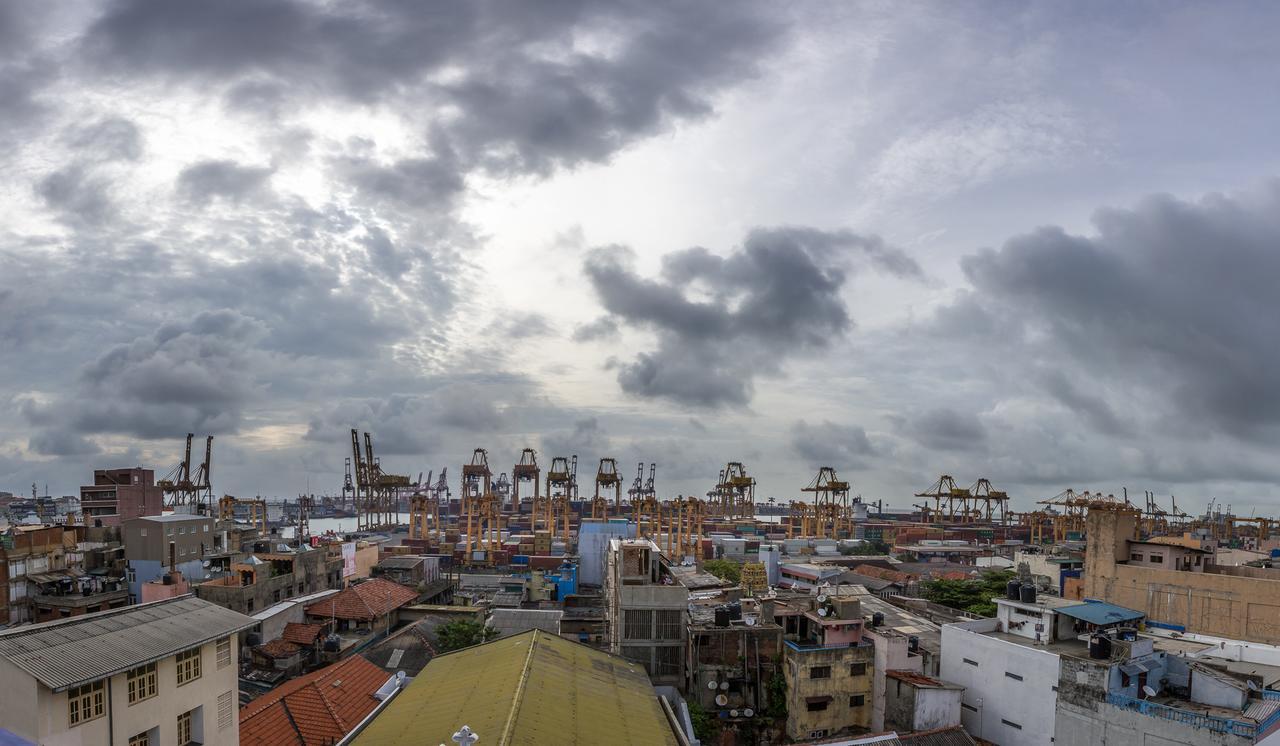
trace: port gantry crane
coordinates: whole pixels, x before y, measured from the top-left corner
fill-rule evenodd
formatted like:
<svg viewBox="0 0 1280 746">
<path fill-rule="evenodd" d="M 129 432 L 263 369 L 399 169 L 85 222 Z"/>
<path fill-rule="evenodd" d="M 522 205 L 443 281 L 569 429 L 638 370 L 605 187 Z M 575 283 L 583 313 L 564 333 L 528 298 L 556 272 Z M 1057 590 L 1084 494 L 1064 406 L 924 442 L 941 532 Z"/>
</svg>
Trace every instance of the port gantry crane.
<svg viewBox="0 0 1280 746">
<path fill-rule="evenodd" d="M 357 529 L 361 531 L 376 530 L 395 525 L 398 501 L 402 490 L 411 488 L 411 482 L 408 476 L 387 473 L 382 470 L 379 458 L 375 456 L 371 435 L 367 431 L 363 435 L 363 453 L 359 430 L 352 428 L 351 434 L 354 481 L 354 495 L 357 513 Z"/>
<path fill-rule="evenodd" d="M 1006 492 L 995 489 L 987 478 L 980 478 L 968 488 L 959 487 L 952 476 L 944 474 L 933 485 L 914 496 L 934 499 L 934 504 L 931 508 L 927 502 L 914 506 L 920 509 L 924 522 L 936 522 L 971 523 L 980 522 L 1006 524 L 1011 518 L 1008 509 L 1008 496 Z"/>
<path fill-rule="evenodd" d="M 725 518 L 754 517 L 755 510 L 754 495 L 755 479 L 747 474 L 745 467 L 741 462 L 729 462 L 720 473 L 719 481 L 709 495 L 714 501 L 712 508 L 716 517 Z"/>
<path fill-rule="evenodd" d="M 409 535 L 410 539 L 426 539 L 433 538 L 437 541 L 441 540 L 444 532 L 440 512 L 442 497 L 448 503 L 447 468 L 441 470 L 439 478 L 433 482 L 433 474 L 429 472 L 426 482 L 421 485 L 410 498 Z"/>
<path fill-rule="evenodd" d="M 800 491 L 815 495 L 812 503 L 800 503 L 802 513 L 801 518 L 802 526 L 807 518 L 812 520 L 812 533 L 806 532 L 805 535 L 820 538 L 847 538 L 853 535 L 853 520 L 852 509 L 849 502 L 849 483 L 839 479 L 834 468 L 829 466 L 820 468 L 814 479 Z M 797 507 L 793 503 L 793 511 Z"/>
<path fill-rule="evenodd" d="M 562 456 L 553 457 L 551 464 L 546 476 L 546 496 L 541 511 L 536 500 L 533 522 L 536 531 L 541 524 L 547 530 L 555 531 L 558 517 L 561 528 L 561 538 L 568 547 L 570 530 L 571 504 L 576 498 L 576 476 L 577 456 L 573 455 L 572 462 Z"/>
<path fill-rule="evenodd" d="M 663 506 L 666 513 L 666 529 L 663 546 L 664 551 L 670 560 L 677 562 L 688 556 L 701 557 L 698 544 L 702 537 L 704 521 L 706 517 L 706 502 L 698 498 L 680 496 Z"/>
<path fill-rule="evenodd" d="M 211 460 L 213 436 L 207 436 L 204 461 L 198 467 L 193 475 L 191 467 L 192 455 L 193 433 L 187 433 L 183 459 L 163 478 L 157 482 L 166 497 L 165 502 L 167 508 L 176 510 L 185 505 L 190 512 L 201 513 L 213 510 L 213 494 L 211 486 Z"/>
<path fill-rule="evenodd" d="M 608 517 L 609 504 L 608 495 L 612 493 L 615 515 L 622 515 L 622 478 L 618 471 L 616 459 L 607 457 L 600 459 L 595 482 L 595 488 L 591 504 L 591 518 L 596 519 L 604 519 Z"/>
<path fill-rule="evenodd" d="M 513 484 L 511 508 L 512 513 L 519 514 L 521 505 L 521 485 L 531 483 L 533 492 L 532 497 L 535 507 L 540 499 L 540 468 L 537 461 L 536 451 L 531 448 L 523 448 L 519 459 L 512 469 L 512 480 Z"/>
<path fill-rule="evenodd" d="M 461 481 L 463 507 L 466 525 L 466 564 L 473 565 L 481 562 L 492 563 L 500 541 L 501 523 L 501 506 L 498 498 L 492 490 L 492 473 L 488 465 L 487 451 L 481 448 L 475 448 L 470 463 L 463 465 Z M 483 553 L 483 558 L 477 558 L 476 553 Z"/>
</svg>

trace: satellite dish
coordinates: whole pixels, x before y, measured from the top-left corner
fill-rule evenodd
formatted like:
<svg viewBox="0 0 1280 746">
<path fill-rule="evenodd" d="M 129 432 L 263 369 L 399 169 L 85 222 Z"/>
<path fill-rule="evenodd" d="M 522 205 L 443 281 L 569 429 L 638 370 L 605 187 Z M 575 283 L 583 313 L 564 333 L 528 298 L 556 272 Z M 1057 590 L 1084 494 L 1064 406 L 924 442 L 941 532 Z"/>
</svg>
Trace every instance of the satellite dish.
<svg viewBox="0 0 1280 746">
<path fill-rule="evenodd" d="M 730 713 L 730 717 L 734 717 L 734 718 L 738 717 L 739 713 L 740 712 L 736 709 L 731 709 L 729 715 Z"/>
<path fill-rule="evenodd" d="M 1143 692 L 1149 697 L 1153 697 L 1157 695 L 1157 691 L 1148 685 L 1143 685 Z"/>
<path fill-rule="evenodd" d="M 718 683 L 713 680 L 709 681 L 707 686 L 709 690 L 714 690 L 718 687 Z"/>
<path fill-rule="evenodd" d="M 202 563 L 202 567 L 206 568 L 206 569 L 210 567 L 212 563 L 208 560 L 203 560 Z"/>
<path fill-rule="evenodd" d="M 743 710 L 742 714 L 746 717 L 751 718 L 754 714 L 754 710 L 751 708 L 747 708 Z"/>
<path fill-rule="evenodd" d="M 727 704 L 728 700 L 727 695 L 717 695 L 715 699 L 716 705 L 723 706 Z"/>
<path fill-rule="evenodd" d="M 719 688 L 723 691 L 727 691 L 730 685 L 728 681 L 723 681 L 719 683 Z"/>
<path fill-rule="evenodd" d="M 820 603 L 824 603 L 828 600 L 826 595 L 819 594 L 816 600 Z"/>
<path fill-rule="evenodd" d="M 1252 680 L 1246 680 L 1247 687 L 1251 690 L 1256 691 L 1260 689 L 1258 685 Z"/>
<path fill-rule="evenodd" d="M 746 626 L 754 626 L 757 621 L 755 617 L 746 617 L 745 622 Z"/>
<path fill-rule="evenodd" d="M 819 608 L 818 612 L 820 616 L 825 617 L 829 614 L 828 609 L 824 608 Z"/>
</svg>

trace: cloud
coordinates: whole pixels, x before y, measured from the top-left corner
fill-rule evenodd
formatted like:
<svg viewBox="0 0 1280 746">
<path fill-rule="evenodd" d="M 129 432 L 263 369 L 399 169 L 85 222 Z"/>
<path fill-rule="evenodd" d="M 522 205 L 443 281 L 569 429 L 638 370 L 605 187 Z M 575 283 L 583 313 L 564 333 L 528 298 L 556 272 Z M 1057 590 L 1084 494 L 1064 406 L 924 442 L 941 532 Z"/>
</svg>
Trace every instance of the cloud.
<svg viewBox="0 0 1280 746">
<path fill-rule="evenodd" d="M 101 452 L 100 447 L 92 441 L 74 432 L 60 429 L 38 432 L 29 439 L 28 448 L 38 454 L 48 456 L 80 456 L 95 455 Z"/>
<path fill-rule="evenodd" d="M 797 420 L 791 427 L 791 447 L 810 467 L 833 466 L 838 470 L 865 468 L 868 461 L 876 452 L 863 427 L 837 424 L 827 420 L 812 425 L 804 420 Z"/>
<path fill-rule="evenodd" d="M 605 341 L 611 341 L 618 338 L 620 331 L 618 323 L 613 317 L 603 316 L 591 322 L 578 325 L 572 335 L 572 340 L 576 342 Z"/>
<path fill-rule="evenodd" d="M 976 417 L 962 414 L 950 408 L 936 408 L 906 419 L 897 419 L 907 435 L 926 447 L 938 451 L 973 451 L 982 449 L 987 439 L 987 430 Z"/>
<path fill-rule="evenodd" d="M 218 199 L 236 203 L 263 190 L 274 171 L 271 167 L 245 166 L 230 160 L 205 160 L 185 167 L 178 175 L 177 189 L 184 198 L 196 204 L 207 204 Z"/>
<path fill-rule="evenodd" d="M 37 184 L 36 191 L 48 207 L 58 212 L 62 220 L 72 225 L 97 226 L 114 218 L 115 206 L 107 194 L 108 185 L 105 179 L 89 172 L 82 165 L 72 165 L 47 175 Z"/>
<path fill-rule="evenodd" d="M 143 155 L 143 138 L 140 130 L 132 121 L 116 116 L 108 116 L 90 125 L 78 128 L 69 133 L 68 144 L 86 159 L 104 161 L 122 160 L 127 161 L 137 161 Z"/>
<path fill-rule="evenodd" d="M 640 353 L 631 361 L 612 361 L 621 389 L 642 398 L 662 398 L 702 407 L 743 406 L 750 401 L 757 376 L 777 374 L 788 357 L 825 350 L 854 325 L 841 294 L 850 269 L 867 265 L 900 277 L 919 278 L 923 273 L 912 259 L 879 239 L 842 231 L 825 232 L 807 228 L 787 227 L 752 230 L 741 247 L 724 258 L 697 247 L 665 255 L 660 279 L 645 279 L 634 272 L 630 250 L 616 246 L 592 250 L 583 268 L 611 320 L 654 332 L 658 339 L 656 350 Z"/>
</svg>

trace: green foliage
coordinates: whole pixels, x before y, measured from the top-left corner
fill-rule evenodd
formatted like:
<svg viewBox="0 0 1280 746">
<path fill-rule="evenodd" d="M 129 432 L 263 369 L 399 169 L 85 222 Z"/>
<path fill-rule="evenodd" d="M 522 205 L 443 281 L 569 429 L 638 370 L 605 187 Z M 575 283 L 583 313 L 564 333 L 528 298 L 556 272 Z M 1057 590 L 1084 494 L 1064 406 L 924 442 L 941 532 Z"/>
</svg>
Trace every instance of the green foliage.
<svg viewBox="0 0 1280 746">
<path fill-rule="evenodd" d="M 440 626 L 436 630 L 437 643 L 436 648 L 438 652 L 446 652 L 476 645 L 487 641 L 497 636 L 497 630 L 474 620 L 462 619 L 449 622 Z"/>
<path fill-rule="evenodd" d="M 711 743 L 719 729 L 719 723 L 717 719 L 709 714 L 697 701 L 687 701 L 689 713 L 695 736 L 704 743 Z"/>
<path fill-rule="evenodd" d="M 703 570 L 735 585 L 740 582 L 741 574 L 741 564 L 729 560 L 719 559 L 714 560 L 707 560 L 703 566 Z"/>
<path fill-rule="evenodd" d="M 774 674 L 766 684 L 768 699 L 768 705 L 765 711 L 767 717 L 783 721 L 788 715 L 787 703 L 787 687 L 784 675 L 780 672 Z"/>
<path fill-rule="evenodd" d="M 888 555 L 890 551 L 890 547 L 881 541 L 875 540 L 868 540 L 864 543 L 853 546 L 841 547 L 840 554 L 847 556 L 857 556 Z"/>
<path fill-rule="evenodd" d="M 929 581 L 922 584 L 922 592 L 927 600 L 948 607 L 987 617 L 994 616 L 997 610 L 991 598 L 1004 595 L 1007 582 L 1015 576 L 1012 570 L 984 572 L 979 578 L 968 580 L 939 580 Z"/>
</svg>

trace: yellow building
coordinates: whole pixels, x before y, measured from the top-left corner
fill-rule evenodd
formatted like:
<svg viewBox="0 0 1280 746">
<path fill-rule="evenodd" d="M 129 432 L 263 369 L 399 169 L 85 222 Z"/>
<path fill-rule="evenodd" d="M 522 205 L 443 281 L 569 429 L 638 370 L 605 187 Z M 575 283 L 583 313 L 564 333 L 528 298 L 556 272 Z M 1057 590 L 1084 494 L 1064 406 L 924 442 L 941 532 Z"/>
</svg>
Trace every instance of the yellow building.
<svg viewBox="0 0 1280 746">
<path fill-rule="evenodd" d="M 401 746 L 446 743 L 465 725 L 487 746 L 574 744 L 607 744 L 619 746 L 673 746 L 677 743 L 672 726 L 641 664 L 537 630 L 524 633 L 438 656 L 355 737 L 355 746 Z"/>
<path fill-rule="evenodd" d="M 786 633 L 784 648 L 788 711 L 786 734 L 793 740 L 809 740 L 851 731 L 860 732 L 870 728 L 874 706 L 873 698 L 875 646 L 872 642 L 863 638 L 863 622 L 860 600 L 852 597 L 832 596 L 819 603 L 813 598 L 799 599 L 777 612 Z"/>
</svg>

